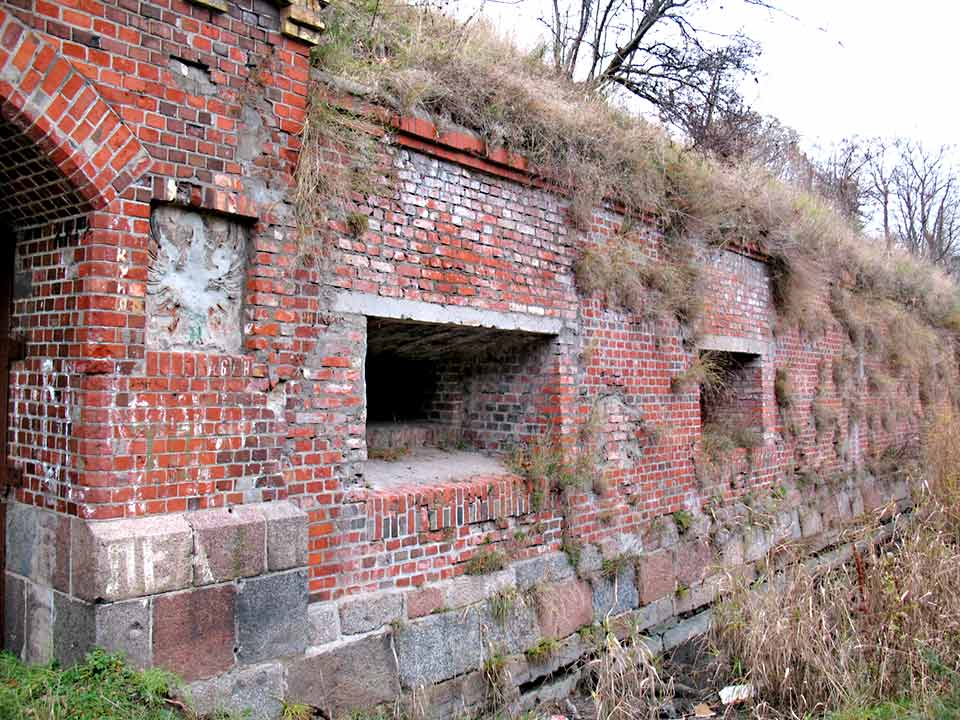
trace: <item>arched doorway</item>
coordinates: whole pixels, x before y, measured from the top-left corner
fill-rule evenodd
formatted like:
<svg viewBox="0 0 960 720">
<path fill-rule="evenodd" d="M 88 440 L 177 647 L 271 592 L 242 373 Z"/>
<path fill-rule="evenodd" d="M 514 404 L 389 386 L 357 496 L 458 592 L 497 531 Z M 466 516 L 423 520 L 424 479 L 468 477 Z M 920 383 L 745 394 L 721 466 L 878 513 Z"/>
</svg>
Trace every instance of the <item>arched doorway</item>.
<svg viewBox="0 0 960 720">
<path fill-rule="evenodd" d="M 97 212 L 110 210 L 148 169 L 152 161 L 137 138 L 99 93 L 48 40 L 25 25 L 10 8 L 0 8 L 0 257 L 0 625 L 4 645 L 19 631 L 4 620 L 11 601 L 6 575 L 11 561 L 24 560 L 23 551 L 33 538 L 16 543 L 18 529 L 8 522 L 8 507 L 15 502 L 32 502 L 31 490 L 44 490 L 57 498 L 67 494 L 40 487 L 46 480 L 38 470 L 61 477 L 60 490 L 68 486 L 66 463 L 58 469 L 55 454 L 70 442 L 69 419 L 58 423 L 65 409 L 44 407 L 43 388 L 30 387 L 30 383 L 69 354 L 67 338 L 77 331 L 55 311 L 86 291 L 81 278 L 71 277 L 67 261 L 79 250 L 84 232 Z M 36 399 L 25 417 L 18 416 L 18 407 L 28 407 L 28 398 Z M 68 512 L 68 504 L 58 502 L 55 512 Z M 46 418 L 53 418 L 54 431 L 42 426 Z"/>
</svg>

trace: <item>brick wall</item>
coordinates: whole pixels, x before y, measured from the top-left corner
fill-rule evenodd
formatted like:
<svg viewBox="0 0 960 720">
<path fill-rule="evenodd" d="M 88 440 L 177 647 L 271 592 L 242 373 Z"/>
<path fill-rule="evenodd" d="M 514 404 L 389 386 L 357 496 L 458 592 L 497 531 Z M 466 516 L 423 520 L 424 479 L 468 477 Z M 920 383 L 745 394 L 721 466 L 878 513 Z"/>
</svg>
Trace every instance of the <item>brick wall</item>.
<svg viewBox="0 0 960 720">
<path fill-rule="evenodd" d="M 577 290 L 574 266 L 584 243 L 621 242 L 625 222 L 613 207 L 597 208 L 586 232 L 567 223 L 568 199 L 532 179 L 514 160 L 461 133 L 442 133 L 421 119 L 404 119 L 380 150 L 384 181 L 334 214 L 322 248 L 306 248 L 295 227 L 290 192 L 309 91 L 309 45 L 283 33 L 281 10 L 263 0 L 230 0 L 222 12 L 181 0 L 133 2 L 10 0 L 4 4 L 3 64 L 29 54 L 20 87 L 0 86 L 4 99 L 57 87 L 85 99 L 78 118 L 46 95 L 5 114 L 4 154 L 39 146 L 53 161 L 37 173 L 55 173 L 49 198 L 2 211 L 19 233 L 16 324 L 28 339 L 28 359 L 16 367 L 11 455 L 27 474 L 17 500 L 98 521 L 289 498 L 309 514 L 309 591 L 315 601 L 458 576 L 473 555 L 494 550 L 520 560 L 557 550 L 566 537 L 610 546 L 680 509 L 697 510 L 714 497 L 724 502 L 783 483 L 797 468 L 827 476 L 853 469 L 888 446 L 916 439 L 920 406 L 915 379 L 887 379 L 854 361 L 841 388 L 832 369 L 858 352 L 823 302 L 823 327 L 802 330 L 777 321 L 764 258 L 748 251 L 699 249 L 705 272 L 702 348 L 763 347 L 752 388 L 763 446 L 733 451 L 720 472 L 705 472 L 699 446 L 701 426 L 699 390 L 671 386 L 697 352 L 688 333 L 673 320 L 635 316 Z M 596 452 L 601 471 L 595 483 L 542 497 L 525 479 L 506 473 L 448 487 L 382 490 L 364 487 L 368 322 L 389 302 L 415 303 L 440 324 L 457 312 L 490 313 L 548 337 L 532 352 L 516 350 L 469 364 L 441 363 L 438 418 L 460 423 L 472 442 L 493 451 L 551 430 L 567 452 Z M 655 263 L 661 252 L 655 227 L 642 223 L 629 235 Z M 778 368 L 789 372 L 795 393 L 790 408 L 778 408 L 774 388 Z M 176 239 L 161 221 L 166 212 L 182 219 L 169 226 L 196 228 L 190 239 Z M 367 215 L 369 227 L 358 234 L 345 223 L 346 211 Z M 48 199 L 56 218 L 71 218 L 54 227 L 40 208 Z M 350 159 L 332 151 L 327 158 L 332 172 Z"/>
</svg>

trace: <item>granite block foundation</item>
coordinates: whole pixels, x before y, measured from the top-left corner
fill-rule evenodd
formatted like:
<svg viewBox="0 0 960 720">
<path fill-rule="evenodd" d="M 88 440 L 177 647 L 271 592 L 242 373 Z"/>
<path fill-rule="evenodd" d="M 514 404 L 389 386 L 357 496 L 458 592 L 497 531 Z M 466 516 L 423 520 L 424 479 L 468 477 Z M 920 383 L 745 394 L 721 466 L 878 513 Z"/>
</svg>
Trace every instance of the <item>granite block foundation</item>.
<svg viewBox="0 0 960 720">
<path fill-rule="evenodd" d="M 910 368 L 882 383 L 869 382 L 873 362 L 829 311 L 828 288 L 813 301 L 825 321 L 814 331 L 777 317 L 768 258 L 754 246 L 694 247 L 703 278 L 703 312 L 694 333 L 674 318 L 638 316 L 578 287 L 575 267 L 585 248 L 630 239 L 651 263 L 662 262 L 661 236 L 649 218 L 625 218 L 614 204 L 594 208 L 586 228 L 568 221 L 571 198 L 550 189 L 525 164 L 463 131 L 447 131 L 420 117 L 397 117 L 377 151 L 389 176 L 332 211 L 316 248 L 300 234 L 291 191 L 313 84 L 309 53 L 322 29 L 312 3 L 241 0 L 117 3 L 9 0 L 0 4 L 0 221 L 11 255 L 0 289 L 10 322 L 0 330 L 25 348 L 9 360 L 8 467 L 0 467 L 3 647 L 30 662 L 75 662 L 94 646 L 122 652 L 137 667 L 162 666 L 183 676 L 198 707 L 249 707 L 257 719 L 277 716 L 281 699 L 313 704 L 333 717 L 401 699 L 439 719 L 482 709 L 491 697 L 482 667 L 492 652 L 506 658 L 508 700 L 518 709 L 570 691 L 599 623 L 618 632 L 639 627 L 655 649 L 670 648 L 705 630 L 726 572 L 754 577 L 781 543 L 797 543 L 818 563 L 844 562 L 840 530 L 860 517 L 908 510 L 911 492 L 904 466 L 943 398 L 931 398 Z M 730 392 L 718 399 L 678 380 L 705 350 L 730 361 Z M 703 429 L 720 424 L 750 431 L 757 442 L 707 458 Z M 589 458 L 583 474 L 563 474 L 563 489 L 542 481 L 551 452 L 564 461 Z M 331 151 L 322 158 L 331 173 L 359 160 Z M 788 374 L 793 397 L 778 406 L 777 375 Z M 552 653 L 528 652 L 545 638 L 557 640 Z M 366 113 L 355 97 L 328 99 Z"/>
</svg>

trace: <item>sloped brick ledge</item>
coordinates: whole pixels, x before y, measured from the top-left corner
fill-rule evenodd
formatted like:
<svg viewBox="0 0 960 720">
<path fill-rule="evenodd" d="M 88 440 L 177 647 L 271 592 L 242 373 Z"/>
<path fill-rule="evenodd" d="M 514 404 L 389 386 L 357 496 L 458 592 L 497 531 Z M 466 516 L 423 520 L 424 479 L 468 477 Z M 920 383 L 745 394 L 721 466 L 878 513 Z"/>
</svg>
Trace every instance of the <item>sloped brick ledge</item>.
<svg viewBox="0 0 960 720">
<path fill-rule="evenodd" d="M 151 160 L 145 148 L 99 93 L 50 42 L 39 37 L 5 9 L 0 9 L 0 114 L 32 139 L 41 151 L 49 157 L 93 210 L 102 209 L 126 192 L 129 186 L 149 169 Z"/>
</svg>

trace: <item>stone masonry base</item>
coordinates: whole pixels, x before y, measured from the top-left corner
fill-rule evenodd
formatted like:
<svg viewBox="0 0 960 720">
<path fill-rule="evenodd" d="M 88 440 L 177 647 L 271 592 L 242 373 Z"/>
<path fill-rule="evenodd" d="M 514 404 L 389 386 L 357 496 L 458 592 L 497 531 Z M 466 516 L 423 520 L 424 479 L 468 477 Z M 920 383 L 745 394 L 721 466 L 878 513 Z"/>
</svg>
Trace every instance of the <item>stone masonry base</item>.
<svg viewBox="0 0 960 720">
<path fill-rule="evenodd" d="M 721 508 L 680 524 L 664 516 L 641 537 L 625 537 L 603 546 L 581 544 L 575 553 L 547 552 L 484 575 L 466 575 L 408 590 L 369 593 L 307 605 L 307 515 L 286 501 L 147 518 L 91 523 L 23 505 L 10 505 L 8 521 L 4 647 L 30 662 L 73 663 L 95 646 L 123 652 L 137 667 L 162 666 L 181 675 L 198 710 L 250 709 L 254 718 L 277 718 L 282 699 L 314 705 L 332 717 L 399 701 L 413 703 L 430 719 L 481 711 L 491 700 L 491 687 L 482 668 L 491 655 L 502 659 L 506 686 L 498 689 L 519 709 L 568 693 L 577 678 L 577 661 L 595 650 L 599 624 L 619 633 L 640 631 L 655 652 L 672 648 L 709 628 L 711 607 L 731 572 L 752 579 L 765 570 L 769 550 L 783 543 L 799 543 L 818 562 L 841 563 L 851 552 L 840 540 L 843 528 L 867 512 L 900 512 L 910 506 L 909 489 L 901 479 L 882 483 L 867 476 L 810 489 L 782 488 L 762 502 Z"/>
</svg>

